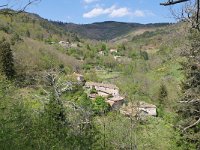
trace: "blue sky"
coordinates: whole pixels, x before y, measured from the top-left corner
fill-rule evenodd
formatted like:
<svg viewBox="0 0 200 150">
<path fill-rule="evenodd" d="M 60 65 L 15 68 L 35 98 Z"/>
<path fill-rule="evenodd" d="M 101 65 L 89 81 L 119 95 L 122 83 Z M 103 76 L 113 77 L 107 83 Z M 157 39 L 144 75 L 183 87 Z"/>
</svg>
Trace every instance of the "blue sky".
<svg viewBox="0 0 200 150">
<path fill-rule="evenodd" d="M 80 24 L 93 23 L 91 22 L 113 21 L 131 22 L 144 23 L 167 22 L 173 22 L 175 21 L 170 13 L 169 7 L 160 6 L 159 3 L 168 0 L 43 0 L 39 3 L 30 6 L 26 11 L 31 12 L 38 14 L 42 17 L 48 19 L 56 21 L 71 22 Z"/>
</svg>

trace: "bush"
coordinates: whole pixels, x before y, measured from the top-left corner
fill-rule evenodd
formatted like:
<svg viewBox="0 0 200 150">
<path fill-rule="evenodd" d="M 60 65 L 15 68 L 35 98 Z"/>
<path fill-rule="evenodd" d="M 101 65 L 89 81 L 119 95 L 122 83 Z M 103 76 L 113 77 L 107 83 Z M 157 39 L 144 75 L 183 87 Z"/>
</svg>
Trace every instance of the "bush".
<svg viewBox="0 0 200 150">
<path fill-rule="evenodd" d="M 96 98 L 93 103 L 93 112 L 94 110 L 95 114 L 100 114 L 98 115 L 104 114 L 109 111 L 110 106 L 109 105 L 105 100 L 105 98 L 104 98 L 100 96 Z"/>
</svg>

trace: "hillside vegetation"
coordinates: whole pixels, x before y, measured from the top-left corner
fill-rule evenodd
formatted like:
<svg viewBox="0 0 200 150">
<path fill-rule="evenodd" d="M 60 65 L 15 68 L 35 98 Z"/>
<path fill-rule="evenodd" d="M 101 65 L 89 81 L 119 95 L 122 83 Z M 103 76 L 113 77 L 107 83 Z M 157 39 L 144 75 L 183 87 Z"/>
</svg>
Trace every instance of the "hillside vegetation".
<svg viewBox="0 0 200 150">
<path fill-rule="evenodd" d="M 126 34 L 133 31 L 137 31 L 139 29 L 149 29 L 157 27 L 160 27 L 168 25 L 170 24 L 166 23 L 148 24 L 131 23 L 127 23 L 110 21 L 106 21 L 106 22 L 97 23 L 80 25 L 69 23 L 64 24 L 60 23 L 60 24 L 68 30 L 78 34 L 79 35 L 85 38 L 87 38 L 95 40 L 100 40 L 104 41 L 111 40 L 115 38 Z"/>
<path fill-rule="evenodd" d="M 185 79 L 182 69 L 182 64 L 187 60 L 183 55 L 183 49 L 188 42 L 187 35 L 184 31 L 187 25 L 182 23 L 165 26 L 168 24 L 154 24 L 144 25 L 132 23 L 120 23 L 112 22 L 96 23 L 89 25 L 84 25 L 66 24 L 58 22 L 51 22 L 33 14 L 25 13 L 12 16 L 0 16 L 0 36 L 2 39 L 0 43 L 0 51 L 2 55 L 2 49 L 7 51 L 11 59 L 1 56 L 0 63 L 0 136 L 0 149 L 41 149 L 98 150 L 125 149 L 170 150 L 194 149 L 199 144 L 192 141 L 189 145 L 176 127 L 178 121 L 177 106 L 178 100 L 182 97 L 181 84 Z M 97 97 L 92 100 L 88 96 L 82 83 L 77 82 L 74 72 L 83 75 L 86 81 L 99 82 L 113 84 L 119 87 L 120 92 L 125 98 L 124 108 L 139 102 L 145 102 L 156 105 L 157 109 L 157 117 L 148 116 L 143 118 L 130 116 L 128 117 L 120 113 L 120 110 L 112 110 L 110 105 L 105 102 L 105 98 L 101 97 Z M 94 94 L 97 93 L 94 88 L 90 92 Z M 64 41 L 65 45 L 60 44 L 59 41 Z M 8 76 L 7 72 L 12 73 L 12 76 Z M 5 69 L 6 64 L 10 69 Z M 11 68 L 15 72 L 10 72 Z"/>
</svg>

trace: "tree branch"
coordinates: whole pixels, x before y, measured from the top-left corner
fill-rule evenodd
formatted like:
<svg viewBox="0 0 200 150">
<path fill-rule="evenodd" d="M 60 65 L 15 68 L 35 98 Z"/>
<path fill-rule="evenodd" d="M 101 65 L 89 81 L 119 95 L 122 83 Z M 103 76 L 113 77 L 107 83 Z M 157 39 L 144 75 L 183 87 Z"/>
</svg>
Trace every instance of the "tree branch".
<svg viewBox="0 0 200 150">
<path fill-rule="evenodd" d="M 12 11 L 12 7 L 13 7 L 15 6 L 10 6 L 8 3 L 3 5 L 0 5 L 1 10 L 0 8 L 0 14 L 7 15 L 13 15 L 21 13 L 25 11 L 29 5 L 33 5 L 31 4 L 42 1 L 40 0 L 28 0 L 24 6 L 18 8 L 17 7 L 15 11 Z"/>
<path fill-rule="evenodd" d="M 185 131 L 188 130 L 188 129 L 193 127 L 200 123 L 200 117 L 196 122 L 191 125 L 189 125 L 189 126 L 184 128 L 183 130 Z"/>
<path fill-rule="evenodd" d="M 167 5 L 172 5 L 180 3 L 190 1 L 188 0 L 175 0 L 177 1 L 170 0 L 172 1 L 169 0 L 168 2 L 160 3 L 160 5 L 169 6 Z"/>
</svg>

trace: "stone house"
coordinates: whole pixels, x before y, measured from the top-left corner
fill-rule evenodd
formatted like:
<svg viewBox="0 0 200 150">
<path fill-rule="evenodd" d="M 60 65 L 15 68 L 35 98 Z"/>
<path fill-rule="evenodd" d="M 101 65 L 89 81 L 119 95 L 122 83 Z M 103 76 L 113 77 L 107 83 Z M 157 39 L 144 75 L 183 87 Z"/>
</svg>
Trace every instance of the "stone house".
<svg viewBox="0 0 200 150">
<path fill-rule="evenodd" d="M 107 95 L 112 95 L 114 97 L 119 95 L 119 89 L 116 85 L 110 84 L 99 83 L 91 82 L 86 82 L 85 85 L 85 87 L 90 89 L 94 88 L 98 91 L 96 92 L 99 92 L 100 96 L 102 95 L 109 96 Z"/>
<path fill-rule="evenodd" d="M 100 51 L 97 53 L 101 56 L 104 56 L 105 54 L 105 52 L 104 51 Z"/>
<path fill-rule="evenodd" d="M 157 116 L 157 107 L 155 105 L 146 103 L 144 102 L 140 102 L 139 109 L 139 113 L 142 114 L 150 116 Z"/>
<path fill-rule="evenodd" d="M 64 47 L 69 47 L 70 45 L 70 43 L 65 41 L 60 41 L 59 44 L 60 45 Z"/>
<path fill-rule="evenodd" d="M 84 76 L 80 74 L 74 72 L 75 78 L 76 76 L 77 81 L 81 82 L 85 82 Z"/>
<path fill-rule="evenodd" d="M 106 102 L 110 105 L 112 109 L 118 109 L 122 106 L 124 102 L 124 98 L 120 96 L 119 92 L 119 88 L 115 85 L 111 84 L 98 83 L 92 82 L 86 82 L 85 85 L 85 87 L 91 90 L 91 89 L 96 88 L 94 89 L 98 92 L 95 94 L 89 94 L 89 96 L 91 99 L 95 99 L 97 96 L 101 96 L 104 97 Z"/>
<path fill-rule="evenodd" d="M 79 44 L 73 43 L 69 46 L 72 48 L 77 48 L 79 46 L 77 45 Z"/>
<path fill-rule="evenodd" d="M 110 53 L 117 53 L 119 51 L 116 49 L 110 49 Z"/>
<path fill-rule="evenodd" d="M 108 103 L 109 103 L 112 109 L 118 109 L 123 105 L 124 101 L 124 97 L 118 96 L 110 98 L 109 99 L 105 101 Z"/>
<path fill-rule="evenodd" d="M 133 105 L 129 103 L 128 106 L 123 106 L 120 111 L 120 112 L 126 116 L 130 117 L 131 116 L 141 116 L 139 117 L 146 116 L 152 116 L 156 117 L 157 115 L 157 107 L 155 105 L 146 103 L 147 102 L 140 102 L 137 104 L 133 104 Z"/>
<path fill-rule="evenodd" d="M 121 56 L 114 56 L 114 59 L 120 61 Z"/>
</svg>

